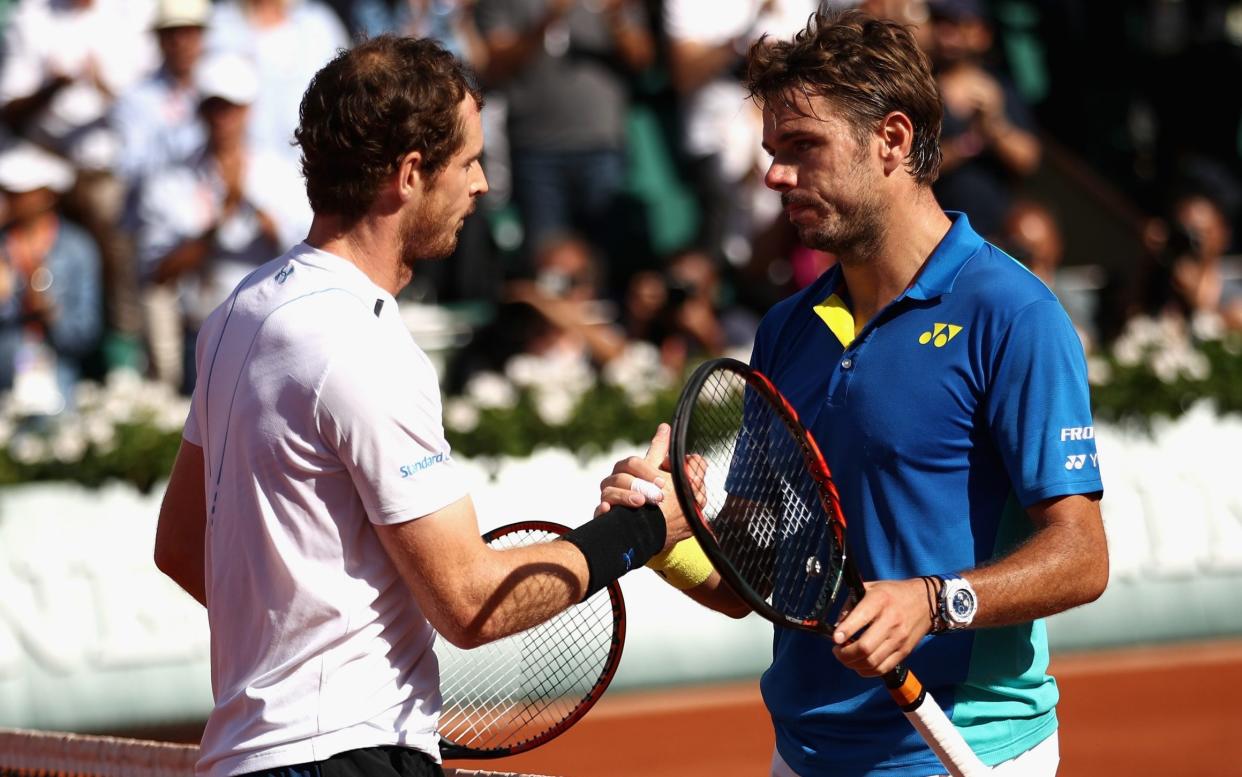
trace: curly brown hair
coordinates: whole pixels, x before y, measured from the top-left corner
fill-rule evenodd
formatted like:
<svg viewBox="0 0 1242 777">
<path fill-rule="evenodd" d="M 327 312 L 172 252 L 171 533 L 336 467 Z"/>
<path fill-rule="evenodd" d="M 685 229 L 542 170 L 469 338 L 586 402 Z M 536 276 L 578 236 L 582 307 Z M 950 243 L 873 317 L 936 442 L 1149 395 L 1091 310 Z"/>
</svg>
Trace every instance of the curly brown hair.
<svg viewBox="0 0 1242 777">
<path fill-rule="evenodd" d="M 861 143 L 886 115 L 895 111 L 905 114 L 913 124 L 915 136 L 907 168 L 918 184 L 926 186 L 937 180 L 941 159 L 939 140 L 943 108 L 928 58 L 920 49 L 909 29 L 895 22 L 877 19 L 857 10 L 821 11 L 811 16 L 806 27 L 789 40 L 776 41 L 764 36 L 750 48 L 746 82 L 751 98 L 762 104 L 776 100 L 791 108 L 790 91 L 827 98 L 845 114 Z"/>
<path fill-rule="evenodd" d="M 310 203 L 316 214 L 334 214 L 352 225 L 370 208 L 385 177 L 393 173 L 404 155 L 415 150 L 422 152 L 422 173 L 434 177 L 463 145 L 465 132 L 458 113 L 461 101 L 469 94 L 481 109 L 483 97 L 462 64 L 435 41 L 382 34 L 341 52 L 314 76 L 301 102 L 295 138 L 302 151 L 301 165 Z"/>
</svg>

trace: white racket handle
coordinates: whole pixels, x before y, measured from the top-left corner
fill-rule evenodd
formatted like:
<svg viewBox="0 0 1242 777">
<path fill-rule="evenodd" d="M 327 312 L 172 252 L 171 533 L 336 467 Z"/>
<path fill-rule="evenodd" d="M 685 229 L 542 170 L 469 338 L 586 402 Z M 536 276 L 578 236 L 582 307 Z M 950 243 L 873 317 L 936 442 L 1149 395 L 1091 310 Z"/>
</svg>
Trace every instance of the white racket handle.
<svg viewBox="0 0 1242 777">
<path fill-rule="evenodd" d="M 921 702 L 917 707 L 903 712 L 953 777 L 977 777 L 990 774 L 993 770 L 979 759 L 931 695 L 925 692 Z"/>
<path fill-rule="evenodd" d="M 634 477 L 630 486 L 630 490 L 637 492 L 646 498 L 649 503 L 659 503 L 663 501 L 664 494 L 662 490 L 652 482 L 639 478 Z"/>
</svg>

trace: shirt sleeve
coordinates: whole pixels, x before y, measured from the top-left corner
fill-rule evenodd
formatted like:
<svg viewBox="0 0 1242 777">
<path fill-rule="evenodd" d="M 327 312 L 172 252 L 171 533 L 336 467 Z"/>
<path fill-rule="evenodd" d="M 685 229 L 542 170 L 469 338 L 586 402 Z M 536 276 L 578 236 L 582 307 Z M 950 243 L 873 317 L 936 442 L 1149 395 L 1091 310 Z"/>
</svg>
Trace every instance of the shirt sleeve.
<svg viewBox="0 0 1242 777">
<path fill-rule="evenodd" d="M 182 435 L 184 440 L 201 448 L 205 448 L 203 431 L 198 419 L 206 413 L 202 405 L 206 400 L 203 395 L 207 387 L 210 370 L 205 368 L 204 355 L 208 341 L 213 339 L 213 334 L 217 329 L 216 320 L 219 315 L 228 315 L 217 308 L 211 315 L 201 328 L 195 341 L 194 356 L 197 376 L 205 376 L 196 381 L 192 392 L 190 409 Z"/>
<path fill-rule="evenodd" d="M 316 415 L 323 437 L 349 473 L 372 523 L 395 524 L 428 515 L 468 495 L 464 479 L 453 460 L 443 433 L 439 388 L 433 367 L 425 359 L 397 357 L 374 344 L 384 339 L 371 336 L 341 342 L 320 391 Z"/>
<path fill-rule="evenodd" d="M 992 434 L 1021 504 L 1025 507 L 1043 499 L 1072 494 L 1103 492 L 1090 405 L 1085 356 L 1079 339 L 1065 311 L 1055 299 L 1036 301 L 1018 312 L 1001 340 L 993 367 L 993 378 L 985 403 Z"/>
<path fill-rule="evenodd" d="M 196 385 L 191 401 L 191 408 L 187 416 L 186 422 L 183 428 L 182 437 L 185 441 L 201 448 L 203 447 L 203 443 L 201 431 L 197 419 L 197 409 L 200 402 L 199 395 L 199 391 Z"/>
</svg>

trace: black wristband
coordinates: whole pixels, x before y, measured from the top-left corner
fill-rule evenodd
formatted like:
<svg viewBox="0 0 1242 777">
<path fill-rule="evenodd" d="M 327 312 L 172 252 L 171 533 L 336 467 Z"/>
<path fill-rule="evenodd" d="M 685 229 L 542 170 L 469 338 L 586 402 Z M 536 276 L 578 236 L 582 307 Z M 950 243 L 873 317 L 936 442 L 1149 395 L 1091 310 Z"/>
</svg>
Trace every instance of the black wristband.
<svg viewBox="0 0 1242 777">
<path fill-rule="evenodd" d="M 649 504 L 636 508 L 614 506 L 605 514 L 565 534 L 563 539 L 573 544 L 581 551 L 587 562 L 589 573 L 588 586 L 583 601 L 631 570 L 643 566 L 649 559 L 662 550 L 666 536 L 666 522 L 658 506 Z"/>
</svg>

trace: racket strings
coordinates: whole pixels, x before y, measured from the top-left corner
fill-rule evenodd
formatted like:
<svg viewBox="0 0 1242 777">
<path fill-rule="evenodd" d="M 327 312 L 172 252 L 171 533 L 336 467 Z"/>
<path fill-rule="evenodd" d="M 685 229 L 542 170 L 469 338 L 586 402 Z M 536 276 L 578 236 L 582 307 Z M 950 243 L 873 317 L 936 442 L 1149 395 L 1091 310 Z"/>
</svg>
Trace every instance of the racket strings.
<svg viewBox="0 0 1242 777">
<path fill-rule="evenodd" d="M 612 655 L 616 626 L 609 592 L 603 590 L 588 600 L 522 633 L 467 651 L 438 639 L 436 646 L 444 692 L 439 733 L 449 743 L 478 750 L 495 750 L 514 747 L 547 734 L 563 722 L 570 719 L 601 682 Z M 500 536 L 490 543 L 493 548 L 504 549 L 554 539 L 557 535 L 540 530 L 525 530 Z"/>
<path fill-rule="evenodd" d="M 465 665 L 462 672 L 444 671 L 444 685 L 462 689 L 455 699 L 445 698 L 441 727 L 442 734 L 456 743 L 477 747 L 511 746 L 542 734 L 570 716 L 580 703 L 593 689 L 607 661 L 612 629 L 611 608 L 605 594 L 589 616 L 562 623 L 548 623 L 524 633 L 522 654 L 514 656 L 498 650 L 491 658 L 473 657 L 479 663 L 495 661 L 500 665 L 490 671 Z"/>
<path fill-rule="evenodd" d="M 820 487 L 808 470 L 805 445 L 770 399 L 748 385 L 742 376 L 726 369 L 711 373 L 700 389 L 690 414 L 683 465 L 690 481 L 701 484 L 702 493 L 698 495 L 702 518 L 738 578 L 766 603 L 786 617 L 808 621 L 822 618 L 839 584 L 843 553 L 833 530 Z"/>
</svg>

